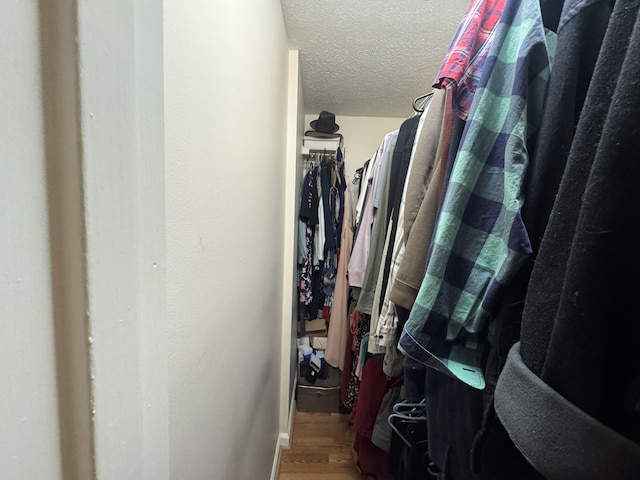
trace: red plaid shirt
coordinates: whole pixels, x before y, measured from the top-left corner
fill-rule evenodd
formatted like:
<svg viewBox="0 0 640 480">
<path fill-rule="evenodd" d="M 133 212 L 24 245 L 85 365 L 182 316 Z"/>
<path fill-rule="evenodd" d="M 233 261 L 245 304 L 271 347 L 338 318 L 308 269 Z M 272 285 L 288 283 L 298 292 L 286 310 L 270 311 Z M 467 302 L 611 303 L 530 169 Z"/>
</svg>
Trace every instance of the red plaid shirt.
<svg viewBox="0 0 640 480">
<path fill-rule="evenodd" d="M 433 86 L 441 89 L 454 82 L 457 87 L 454 96 L 454 109 L 459 117 L 466 121 L 468 116 L 476 89 L 481 76 L 484 63 L 491 46 L 496 28 L 507 0 L 472 0 L 456 32 L 442 66 Z"/>
</svg>

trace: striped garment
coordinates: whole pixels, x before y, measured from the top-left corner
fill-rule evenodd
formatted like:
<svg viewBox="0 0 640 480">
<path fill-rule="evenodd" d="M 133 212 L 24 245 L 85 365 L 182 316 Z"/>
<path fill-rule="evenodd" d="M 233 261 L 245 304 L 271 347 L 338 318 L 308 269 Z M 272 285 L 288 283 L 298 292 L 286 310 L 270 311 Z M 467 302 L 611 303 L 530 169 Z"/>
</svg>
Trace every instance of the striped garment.
<svg viewBox="0 0 640 480">
<path fill-rule="evenodd" d="M 467 120 L 474 96 L 483 71 L 485 62 L 490 50 L 498 23 L 505 6 L 507 0 L 472 0 L 456 32 L 433 86 L 441 89 L 453 82 L 457 85 L 454 97 L 454 110 L 461 119 Z"/>
<path fill-rule="evenodd" d="M 538 0 L 511 0 L 505 8 L 475 96 L 439 215 L 431 247 L 426 273 L 410 316 L 400 340 L 400 350 L 421 362 L 430 364 L 435 360 L 442 371 L 452 374 L 471 386 L 481 389 L 485 386 L 482 364 L 488 324 L 503 297 L 504 289 L 531 250 L 529 239 L 520 215 L 523 200 L 522 185 L 535 135 L 541 120 L 550 70 L 550 56 L 555 49 L 555 33 L 545 34 Z"/>
</svg>

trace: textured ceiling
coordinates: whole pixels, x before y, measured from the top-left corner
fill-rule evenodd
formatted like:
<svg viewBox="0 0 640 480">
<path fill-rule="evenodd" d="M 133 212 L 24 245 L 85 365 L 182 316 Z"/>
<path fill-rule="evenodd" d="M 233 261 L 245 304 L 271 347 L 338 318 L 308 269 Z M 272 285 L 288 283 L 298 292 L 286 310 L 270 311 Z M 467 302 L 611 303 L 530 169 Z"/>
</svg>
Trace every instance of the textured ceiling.
<svg viewBox="0 0 640 480">
<path fill-rule="evenodd" d="M 290 47 L 299 50 L 306 113 L 313 114 L 325 109 L 339 115 L 404 117 L 410 115 L 412 102 L 415 97 L 430 90 L 432 82 L 439 69 L 456 28 L 468 4 L 468 0 L 281 0 Z"/>
</svg>

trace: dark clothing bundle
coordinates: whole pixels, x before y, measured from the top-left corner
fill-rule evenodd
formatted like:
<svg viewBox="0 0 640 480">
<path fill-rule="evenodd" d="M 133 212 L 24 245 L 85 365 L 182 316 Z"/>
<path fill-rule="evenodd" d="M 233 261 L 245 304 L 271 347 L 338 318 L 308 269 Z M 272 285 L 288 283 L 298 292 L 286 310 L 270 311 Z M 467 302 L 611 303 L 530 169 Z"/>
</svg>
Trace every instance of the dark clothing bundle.
<svg viewBox="0 0 640 480">
<path fill-rule="evenodd" d="M 300 226 L 299 232 L 300 240 L 298 247 L 299 283 L 299 301 L 304 320 L 315 320 L 324 306 L 330 306 L 340 247 L 342 225 L 344 214 L 344 200 L 346 185 L 343 165 L 340 161 L 341 153 L 339 149 L 336 156 L 322 155 L 319 165 L 310 167 L 305 175 L 300 196 L 299 220 Z M 339 157 L 337 162 L 332 158 Z M 335 180 L 332 184 L 332 176 Z"/>
<path fill-rule="evenodd" d="M 356 356 L 367 341 L 376 344 L 376 356 L 399 350 L 404 354 L 404 399 L 396 407 L 425 400 L 423 417 L 400 423 L 405 430 L 394 430 L 389 449 L 391 469 L 399 479 L 436 477 L 440 480 L 640 480 L 640 304 L 636 298 L 640 289 L 640 138 L 640 0 L 471 0 L 436 82 L 431 113 L 403 123 L 387 180 L 388 199 L 379 218 L 387 235 L 385 255 L 379 243 L 370 258 L 379 266 L 366 284 L 371 326 L 389 303 L 397 321 L 397 346 L 380 342 L 364 320 L 352 333 L 357 341 Z M 382 401 L 390 380 L 381 372 L 380 357 L 370 357 L 364 365 L 362 396 L 355 406 L 365 408 L 369 428 Z M 424 255 L 404 254 L 403 248 L 415 247 L 415 228 L 410 221 L 418 215 L 427 228 L 421 229 Z M 360 429 L 356 450 L 371 454 L 377 445 L 368 429 Z M 413 185 L 430 195 L 401 195 Z M 403 230 L 407 219 L 414 230 Z M 404 275 L 411 259 L 415 265 Z"/>
<path fill-rule="evenodd" d="M 640 242 L 640 114 L 640 19 L 637 1 L 618 0 L 612 16 L 567 161 L 567 165 L 532 274 L 522 320 L 521 342 L 513 347 L 497 386 L 495 400 L 497 413 L 514 442 L 533 466 L 549 479 L 569 478 L 592 479 L 602 478 L 640 479 L 640 310 L 636 298 L 640 285 L 640 255 L 628 247 Z M 533 440 L 528 432 L 534 423 L 539 436 Z M 535 409 L 544 404 L 544 410 Z"/>
<path fill-rule="evenodd" d="M 545 27 L 557 33 L 555 53 L 551 47 L 552 65 L 539 126 L 529 134 L 528 164 L 522 187 L 522 217 L 532 251 L 506 287 L 504 295 L 487 330 L 488 350 L 484 358 L 485 389 L 475 391 L 456 379 L 428 368 L 426 385 L 428 421 L 429 454 L 441 469 L 441 479 L 533 480 L 640 479 L 640 308 L 635 298 L 640 289 L 640 256 L 633 247 L 640 244 L 640 21 L 638 0 L 566 0 L 565 2 L 541 1 L 540 12 Z M 415 386 L 416 367 L 405 368 L 405 380 Z M 526 2 L 512 2 L 506 9 L 514 10 Z"/>
<path fill-rule="evenodd" d="M 640 479 L 640 312 L 634 293 L 640 291 L 640 256 L 628 248 L 640 242 L 640 23 L 637 0 L 612 2 L 603 0 L 566 0 L 560 18 L 553 19 L 558 2 L 543 2 L 544 25 L 557 30 L 557 44 L 542 122 L 526 176 L 522 214 L 533 252 L 516 276 L 497 315 L 491 349 L 487 363 L 484 420 L 470 453 L 469 474 L 450 478 L 513 479 Z M 450 399 L 455 410 L 467 408 L 464 394 Z M 474 426 L 478 417 L 468 410 L 471 419 L 458 429 Z M 457 425 L 449 414 L 449 429 Z M 451 448 L 465 449 L 460 441 Z"/>
</svg>

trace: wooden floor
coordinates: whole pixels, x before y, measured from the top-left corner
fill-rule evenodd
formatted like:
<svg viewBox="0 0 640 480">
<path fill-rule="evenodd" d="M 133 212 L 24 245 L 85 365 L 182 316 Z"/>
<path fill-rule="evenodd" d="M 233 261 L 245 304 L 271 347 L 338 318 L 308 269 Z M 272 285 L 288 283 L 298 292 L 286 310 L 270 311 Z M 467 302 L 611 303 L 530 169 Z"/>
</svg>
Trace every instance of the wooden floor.
<svg viewBox="0 0 640 480">
<path fill-rule="evenodd" d="M 278 480 L 361 480 L 366 477 L 361 476 L 354 463 L 352 455 L 353 433 L 347 423 L 347 416 L 335 414 L 297 412 L 295 416 L 292 441 L 290 450 L 283 450 L 281 456 Z"/>
</svg>

